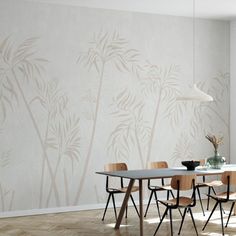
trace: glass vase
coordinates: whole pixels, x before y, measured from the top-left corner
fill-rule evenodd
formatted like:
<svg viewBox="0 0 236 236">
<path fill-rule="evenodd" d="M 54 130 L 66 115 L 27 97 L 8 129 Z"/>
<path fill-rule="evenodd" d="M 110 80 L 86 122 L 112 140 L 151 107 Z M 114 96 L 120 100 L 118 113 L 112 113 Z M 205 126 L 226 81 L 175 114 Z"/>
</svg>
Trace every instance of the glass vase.
<svg viewBox="0 0 236 236">
<path fill-rule="evenodd" d="M 225 162 L 225 158 L 220 155 L 217 151 L 215 151 L 215 155 L 214 156 L 207 159 L 207 163 L 210 168 L 213 169 L 221 169 Z"/>
</svg>

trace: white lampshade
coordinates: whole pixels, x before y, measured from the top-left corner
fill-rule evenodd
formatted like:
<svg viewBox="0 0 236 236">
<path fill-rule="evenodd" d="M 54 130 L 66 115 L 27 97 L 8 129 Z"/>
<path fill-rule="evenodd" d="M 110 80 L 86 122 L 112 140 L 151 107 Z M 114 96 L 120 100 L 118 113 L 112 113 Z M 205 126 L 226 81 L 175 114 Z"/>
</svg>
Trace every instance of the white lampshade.
<svg viewBox="0 0 236 236">
<path fill-rule="evenodd" d="M 207 94 L 198 88 L 196 84 L 194 84 L 192 88 L 188 91 L 187 92 L 185 95 L 177 97 L 176 100 L 181 101 L 193 101 L 206 102 L 213 101 L 213 97 Z"/>
</svg>

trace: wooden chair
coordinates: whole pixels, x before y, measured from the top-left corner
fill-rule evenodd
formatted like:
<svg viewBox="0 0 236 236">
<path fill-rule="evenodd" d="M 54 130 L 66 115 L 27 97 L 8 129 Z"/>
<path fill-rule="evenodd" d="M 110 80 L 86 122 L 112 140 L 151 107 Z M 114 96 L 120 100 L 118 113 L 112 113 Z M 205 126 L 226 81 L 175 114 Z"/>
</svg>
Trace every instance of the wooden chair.
<svg viewBox="0 0 236 236">
<path fill-rule="evenodd" d="M 231 192 L 230 189 L 232 185 L 236 185 L 236 171 L 225 171 L 222 175 L 222 176 L 221 180 L 223 184 L 227 186 L 227 191 L 222 193 L 214 194 L 216 195 L 207 195 L 212 198 L 216 201 L 216 202 L 205 224 L 202 230 L 204 230 L 208 223 L 218 204 L 220 208 L 221 219 L 222 235 L 224 235 L 223 213 L 222 203 L 231 202 L 233 202 L 232 203 L 229 215 L 225 227 L 227 227 L 228 223 L 234 207 L 236 200 L 236 192 Z"/>
<path fill-rule="evenodd" d="M 199 235 L 198 234 L 195 222 L 193 216 L 191 208 L 195 206 L 196 204 L 195 189 L 195 185 L 196 175 L 179 175 L 172 177 L 171 184 L 172 189 L 178 190 L 177 191 L 177 195 L 175 198 L 168 200 L 165 201 L 157 200 L 161 203 L 166 207 L 166 209 L 154 234 L 154 236 L 155 236 L 158 230 L 169 210 L 170 225 L 171 231 L 171 235 L 173 235 L 172 216 L 172 209 L 175 209 L 184 208 L 184 214 L 183 212 L 181 223 L 178 234 L 180 234 L 182 227 L 187 211 L 189 211 L 191 216 L 192 221 L 197 235 Z M 183 196 L 180 195 L 182 191 L 192 190 L 191 197 L 187 197 Z"/>
<path fill-rule="evenodd" d="M 215 187 L 218 187 L 223 185 L 222 181 L 220 180 L 216 180 L 208 182 L 206 180 L 206 176 L 202 176 L 202 182 L 200 182 L 196 183 L 196 188 L 200 203 L 203 214 L 205 217 L 205 213 L 204 210 L 201 196 L 200 192 L 200 188 L 208 188 L 208 193 L 207 204 L 207 208 L 206 208 L 208 211 L 209 207 L 210 197 L 211 191 L 215 194 L 216 194 L 215 189 Z M 200 160 L 200 165 L 203 166 L 205 165 L 205 160 L 203 159 Z"/>
<path fill-rule="evenodd" d="M 158 205 L 157 191 L 166 191 L 167 193 L 167 201 L 169 198 L 170 193 L 174 199 L 174 193 L 173 195 L 172 189 L 170 185 L 165 185 L 165 181 L 163 177 L 161 180 L 161 185 L 152 185 L 150 180 L 148 180 L 148 189 L 151 191 L 147 207 L 145 212 L 144 217 L 146 217 L 150 204 L 151 201 L 153 196 L 155 197 L 155 199 L 158 211 L 159 216 L 161 219 L 159 204 Z M 158 161 L 160 162 L 151 162 L 148 164 L 148 168 L 151 169 L 159 169 L 168 168 L 168 166 L 167 162 L 163 161 Z"/>
<path fill-rule="evenodd" d="M 109 186 L 109 176 L 107 176 L 106 179 L 106 192 L 109 194 L 108 197 L 106 205 L 102 219 L 102 221 L 104 220 L 108 205 L 109 205 L 110 198 L 112 198 L 113 206 L 115 214 L 116 219 L 117 221 L 117 215 L 115 202 L 115 198 L 114 196 L 115 194 L 126 193 L 127 189 L 128 188 L 124 186 L 124 183 L 123 178 L 120 178 L 120 188 L 113 188 Z M 116 171 L 123 171 L 128 170 L 127 165 L 124 163 L 109 163 L 104 166 L 104 170 L 109 172 Z M 139 213 L 138 211 L 132 195 L 131 193 L 130 197 L 133 204 L 138 215 L 139 217 Z M 139 187 L 135 186 L 133 186 L 131 192 L 134 192 L 139 191 Z M 126 219 L 127 217 L 127 206 L 126 208 Z"/>
</svg>

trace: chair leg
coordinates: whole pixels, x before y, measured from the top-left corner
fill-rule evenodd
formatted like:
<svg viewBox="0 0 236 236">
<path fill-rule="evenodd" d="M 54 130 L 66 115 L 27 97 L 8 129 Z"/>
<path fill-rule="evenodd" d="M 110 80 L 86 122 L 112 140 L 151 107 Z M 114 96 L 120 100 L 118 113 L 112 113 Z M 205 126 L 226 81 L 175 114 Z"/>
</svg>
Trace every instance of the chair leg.
<svg viewBox="0 0 236 236">
<path fill-rule="evenodd" d="M 205 215 L 205 214 L 202 201 L 200 193 L 199 187 L 195 188 L 197 189 L 197 191 L 200 203 L 203 214 L 204 217 Z"/>
<path fill-rule="evenodd" d="M 182 218 L 183 215 L 179 207 L 178 210 Z"/>
<path fill-rule="evenodd" d="M 216 196 L 216 192 L 213 186 L 210 186 L 208 189 L 208 193 L 210 196 L 211 189 Z M 207 211 L 209 208 L 209 204 L 210 198 L 208 195 L 207 206 Z M 222 210 L 225 215 L 225 212 L 223 208 L 222 209 Z"/>
<path fill-rule="evenodd" d="M 134 201 L 132 194 L 130 194 L 130 197 L 136 211 L 138 216 L 140 217 L 140 215 L 138 211 L 137 207 Z"/>
<path fill-rule="evenodd" d="M 128 204 L 126 207 L 126 211 L 125 218 L 127 218 L 128 210 Z"/>
<path fill-rule="evenodd" d="M 182 227 L 185 217 L 187 210 L 187 208 L 185 208 L 184 211 L 182 218 L 181 223 L 178 234 L 179 235 L 181 231 Z"/>
<path fill-rule="evenodd" d="M 221 219 L 222 233 L 223 236 L 224 234 L 224 230 L 223 217 L 222 207 L 222 203 L 220 201 L 219 203 L 220 209 Z"/>
<path fill-rule="evenodd" d="M 171 193 L 171 195 L 174 199 L 175 197 L 172 190 L 167 190 L 167 200 L 169 200 L 170 195 Z M 182 218 L 182 213 L 180 209 L 178 207 L 178 210 Z M 167 214 L 168 216 L 168 211 Z"/>
<path fill-rule="evenodd" d="M 229 215 L 227 221 L 227 222 L 225 226 L 226 227 L 227 227 L 230 217 L 234 208 L 235 202 L 233 202 L 231 206 Z"/>
<path fill-rule="evenodd" d="M 158 201 L 157 196 L 156 190 L 155 192 L 154 190 L 154 194 L 157 207 L 159 218 L 161 218 L 160 210 Z"/>
<path fill-rule="evenodd" d="M 214 187 L 211 187 L 212 190 L 215 195 L 216 195 L 216 193 Z"/>
<path fill-rule="evenodd" d="M 117 221 L 117 215 L 115 201 L 114 194 L 111 194 L 113 203 L 113 206 L 115 214 L 116 219 Z"/>
<path fill-rule="evenodd" d="M 216 195 L 216 192 L 213 186 L 210 187 L 215 195 Z M 222 210 L 225 215 L 225 212 L 222 206 Z"/>
<path fill-rule="evenodd" d="M 170 191 L 171 194 L 174 199 L 175 197 L 172 190 L 167 190 Z"/>
<path fill-rule="evenodd" d="M 207 220 L 202 230 L 204 230 L 210 219 L 217 206 L 219 202 L 217 200 L 216 203 L 211 212 L 210 215 Z"/>
<path fill-rule="evenodd" d="M 147 207 L 145 212 L 144 217 L 146 217 L 149 207 L 151 201 L 154 191 L 152 190 L 150 195 Z"/>
<path fill-rule="evenodd" d="M 214 187 L 211 187 L 213 193 L 216 195 L 216 191 L 215 191 Z M 223 207 L 222 206 L 222 210 L 225 215 L 225 211 Z"/>
<path fill-rule="evenodd" d="M 169 192 L 171 191 L 167 190 L 167 200 L 169 200 Z M 168 216 L 168 211 L 167 214 Z"/>
<path fill-rule="evenodd" d="M 166 207 L 166 209 L 159 223 L 153 236 L 155 236 L 160 227 L 160 226 L 162 223 L 164 219 L 167 214 L 168 210 L 168 207 Z"/>
<path fill-rule="evenodd" d="M 209 205 L 210 197 L 209 196 L 211 191 L 211 187 L 208 187 L 208 193 L 207 206 L 207 210 L 209 210 Z"/>
<path fill-rule="evenodd" d="M 192 209 L 190 207 L 189 210 L 192 220 L 197 236 L 198 234 L 197 227 L 196 226 L 194 218 L 192 213 Z"/>
<path fill-rule="evenodd" d="M 110 201 L 111 193 L 109 193 L 109 194 L 106 205 L 104 211 L 102 219 L 103 222 L 105 217 L 105 216 L 109 202 Z"/>
<path fill-rule="evenodd" d="M 170 222 L 171 232 L 171 236 L 173 236 L 173 230 L 172 217 L 172 210 L 173 209 L 169 208 L 169 212 Z"/>
</svg>

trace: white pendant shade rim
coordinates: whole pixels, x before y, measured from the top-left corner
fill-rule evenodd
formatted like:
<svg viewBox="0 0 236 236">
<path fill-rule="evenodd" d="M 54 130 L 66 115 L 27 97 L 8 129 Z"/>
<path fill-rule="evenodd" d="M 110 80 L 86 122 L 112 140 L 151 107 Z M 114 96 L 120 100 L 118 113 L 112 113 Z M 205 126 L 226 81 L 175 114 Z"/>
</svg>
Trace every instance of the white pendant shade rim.
<svg viewBox="0 0 236 236">
<path fill-rule="evenodd" d="M 176 98 L 176 100 L 183 101 L 195 101 L 206 102 L 213 101 L 213 97 L 207 94 L 198 88 L 196 84 L 194 84 L 192 88 L 183 96 L 180 96 Z"/>
</svg>

